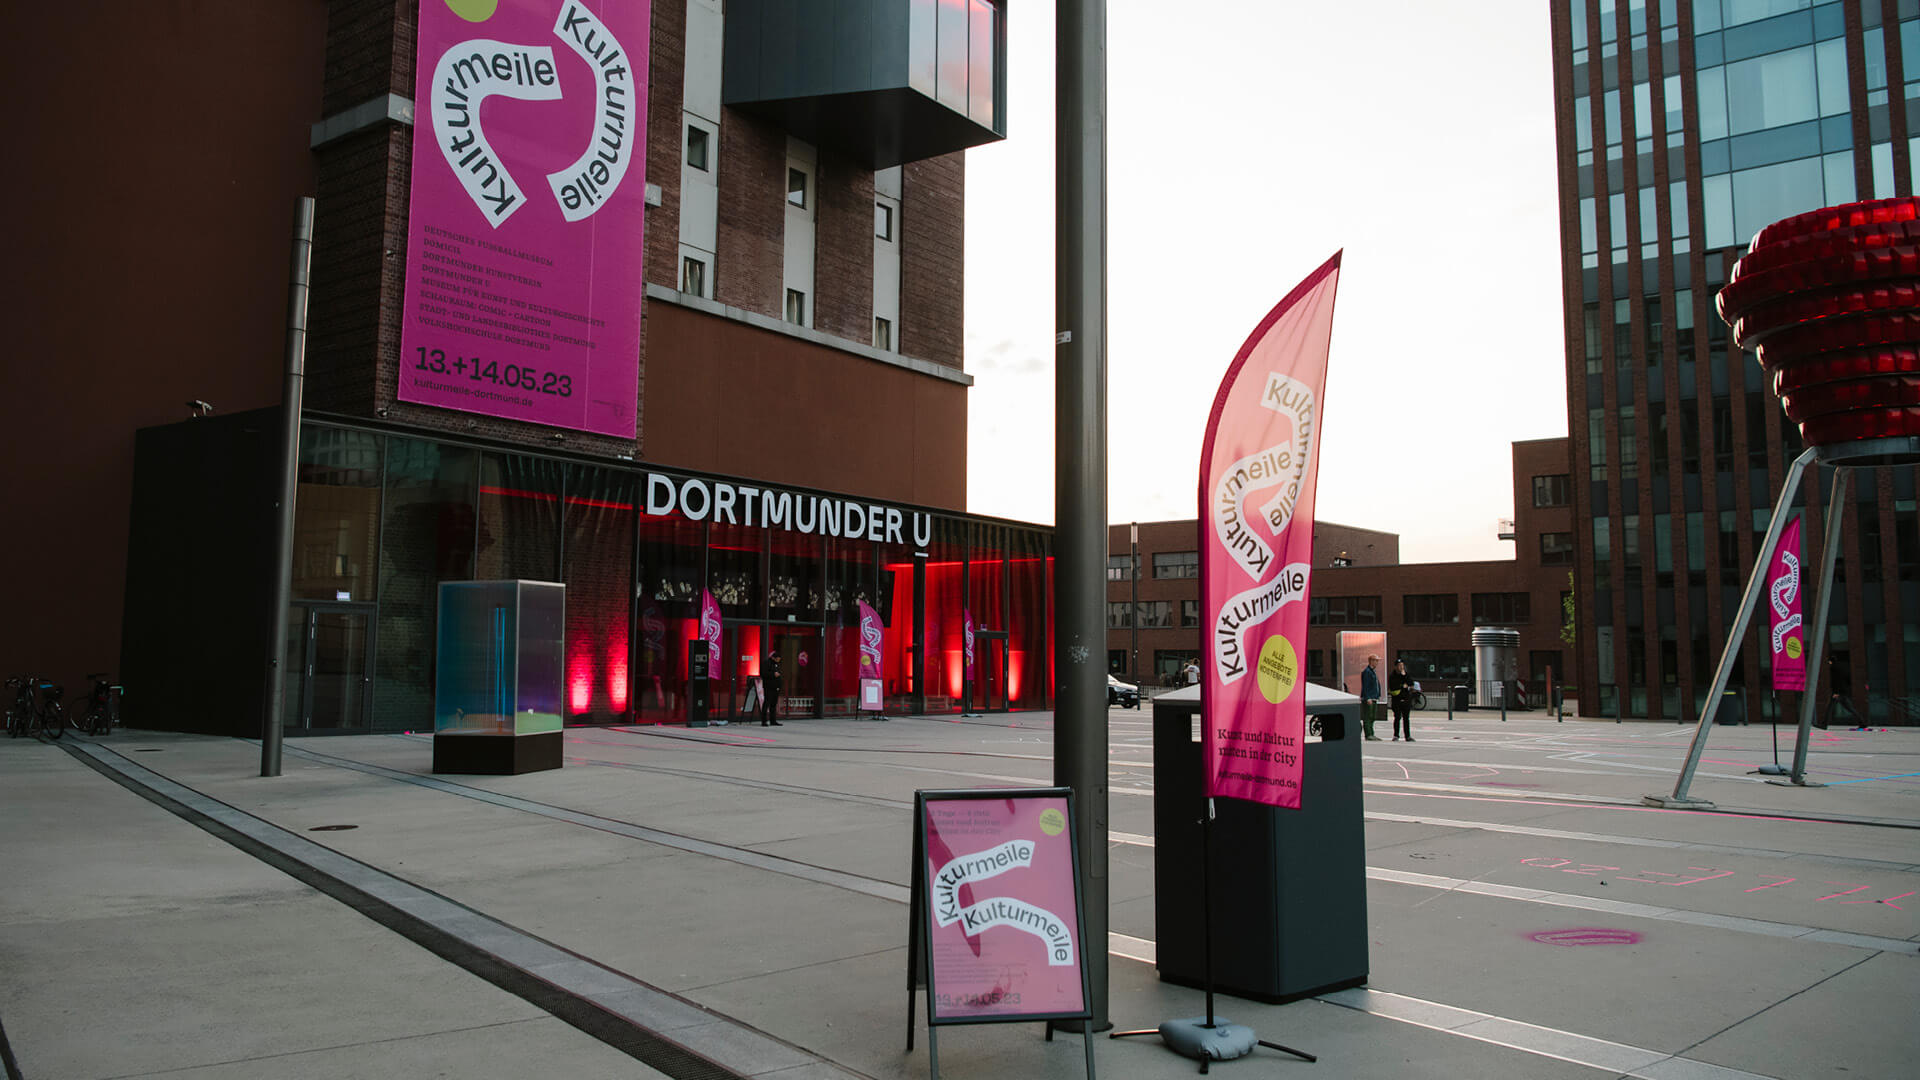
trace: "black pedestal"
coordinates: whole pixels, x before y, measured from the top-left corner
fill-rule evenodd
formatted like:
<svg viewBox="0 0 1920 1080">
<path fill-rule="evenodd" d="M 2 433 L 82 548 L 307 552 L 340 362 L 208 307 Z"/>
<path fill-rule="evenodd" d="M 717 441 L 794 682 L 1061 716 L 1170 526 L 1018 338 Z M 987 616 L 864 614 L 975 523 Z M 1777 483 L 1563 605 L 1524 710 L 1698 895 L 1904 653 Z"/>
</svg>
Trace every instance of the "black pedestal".
<svg viewBox="0 0 1920 1080">
<path fill-rule="evenodd" d="M 1262 1002 L 1278 1003 L 1365 983 L 1368 969 L 1364 828 L 1360 783 L 1360 730 L 1334 714 L 1323 719 L 1324 740 L 1304 745 L 1301 810 L 1278 809 L 1237 799 L 1218 799 L 1212 839 L 1214 978 L 1219 991 Z M 1157 967 L 1163 981 L 1199 987 L 1204 977 L 1201 864 L 1204 765 L 1193 732 L 1198 723 L 1198 701 L 1154 702 L 1155 795 L 1154 800 Z"/>
<path fill-rule="evenodd" d="M 510 775 L 562 768 L 563 732 L 553 731 L 526 735 L 486 734 L 436 734 L 433 740 L 433 773 Z"/>
</svg>

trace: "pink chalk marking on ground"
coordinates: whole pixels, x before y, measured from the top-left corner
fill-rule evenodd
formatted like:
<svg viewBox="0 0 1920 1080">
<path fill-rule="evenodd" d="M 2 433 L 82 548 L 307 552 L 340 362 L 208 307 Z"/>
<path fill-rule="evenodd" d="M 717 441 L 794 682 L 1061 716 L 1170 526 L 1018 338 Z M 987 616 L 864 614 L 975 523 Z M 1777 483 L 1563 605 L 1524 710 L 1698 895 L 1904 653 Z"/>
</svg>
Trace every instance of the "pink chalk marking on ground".
<svg viewBox="0 0 1920 1080">
<path fill-rule="evenodd" d="M 1870 885 L 1859 885 L 1859 886 L 1840 892 L 1817 898 L 1815 902 L 1825 901 L 1836 897 L 1848 895 L 1870 888 Z M 1827 881 L 1823 883 L 1838 885 L 1847 884 L 1849 883 Z"/>
<path fill-rule="evenodd" d="M 1798 881 L 1797 877 L 1787 877 L 1783 879 L 1769 884 L 1747 889 L 1742 891 L 1748 892 L 1759 891 Z M 1775 876 L 1762 874 L 1756 876 Z"/>
<path fill-rule="evenodd" d="M 1526 935 L 1527 939 L 1539 943 L 1565 947 L 1634 944 L 1640 943 L 1643 937 L 1635 932 L 1620 929 L 1600 928 L 1577 928 L 1563 930 L 1534 932 Z"/>
</svg>

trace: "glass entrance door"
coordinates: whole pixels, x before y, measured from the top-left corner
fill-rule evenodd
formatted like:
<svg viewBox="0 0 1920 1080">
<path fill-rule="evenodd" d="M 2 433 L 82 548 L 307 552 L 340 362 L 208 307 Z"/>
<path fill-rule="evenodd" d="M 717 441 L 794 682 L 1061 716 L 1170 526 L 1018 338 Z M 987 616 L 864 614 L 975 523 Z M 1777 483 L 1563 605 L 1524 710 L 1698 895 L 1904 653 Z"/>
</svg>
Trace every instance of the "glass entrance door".
<svg viewBox="0 0 1920 1080">
<path fill-rule="evenodd" d="M 779 716 L 783 718 L 796 717 L 813 718 L 821 715 L 821 696 L 823 688 L 824 656 L 822 649 L 822 630 L 817 627 L 801 627 L 775 624 L 771 627 L 772 651 L 779 656 L 782 676 L 782 695 L 779 705 Z"/>
<path fill-rule="evenodd" d="M 758 684 L 762 669 L 765 637 L 761 623 L 723 622 L 720 654 L 711 661 L 710 717 L 738 722 L 757 721 L 757 706 L 747 702 L 749 688 Z"/>
<path fill-rule="evenodd" d="M 1006 673 L 1007 647 L 1007 633 L 1000 631 L 975 632 L 975 663 L 973 693 L 973 705 L 976 710 L 984 712 L 1004 712 L 1009 710 Z"/>
<path fill-rule="evenodd" d="M 283 719 L 285 729 L 309 733 L 369 731 L 370 721 L 373 610 L 370 605 L 316 604 L 294 606 L 289 624 L 285 705 Z"/>
</svg>

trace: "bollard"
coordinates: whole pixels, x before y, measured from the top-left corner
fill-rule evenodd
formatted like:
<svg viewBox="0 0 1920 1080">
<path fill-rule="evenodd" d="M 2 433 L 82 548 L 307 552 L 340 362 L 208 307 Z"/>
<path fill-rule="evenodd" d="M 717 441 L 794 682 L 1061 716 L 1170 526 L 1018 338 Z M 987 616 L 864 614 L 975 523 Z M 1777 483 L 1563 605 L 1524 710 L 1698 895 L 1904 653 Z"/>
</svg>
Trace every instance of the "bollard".
<svg viewBox="0 0 1920 1080">
<path fill-rule="evenodd" d="M 1496 688 L 1501 689 L 1500 698 L 1500 704 L 1501 714 L 1500 718 L 1501 722 L 1507 722 L 1507 697 L 1503 685 Z"/>
<path fill-rule="evenodd" d="M 1450 685 L 1446 687 L 1445 693 L 1447 705 L 1447 717 L 1450 722 L 1454 719 L 1453 704 L 1453 687 Z"/>
</svg>

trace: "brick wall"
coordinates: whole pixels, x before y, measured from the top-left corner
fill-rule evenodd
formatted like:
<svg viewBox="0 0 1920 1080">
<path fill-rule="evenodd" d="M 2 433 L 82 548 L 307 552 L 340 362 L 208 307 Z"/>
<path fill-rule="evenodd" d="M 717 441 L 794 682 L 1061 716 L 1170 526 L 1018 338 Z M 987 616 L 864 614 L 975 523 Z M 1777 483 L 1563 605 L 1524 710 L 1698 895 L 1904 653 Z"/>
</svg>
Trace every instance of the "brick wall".
<svg viewBox="0 0 1920 1080">
<path fill-rule="evenodd" d="M 719 302 L 776 318 L 783 317 L 783 261 L 785 218 L 786 135 L 779 127 L 729 108 L 722 117 L 718 176 L 720 213 L 718 225 L 714 295 Z"/>
<path fill-rule="evenodd" d="M 821 150 L 817 180 L 819 195 L 816 223 L 815 292 L 815 329 L 862 343 L 870 343 L 873 310 L 874 184 L 873 172 L 839 155 Z"/>
<path fill-rule="evenodd" d="M 672 0 L 656 0 L 652 8 L 648 98 L 647 180 L 661 190 L 661 205 L 646 208 L 645 280 L 678 288 L 678 239 L 680 227 L 680 188 L 683 145 L 685 61 L 685 3 Z"/>
<path fill-rule="evenodd" d="M 902 240 L 900 352 L 958 368 L 964 364 L 964 154 L 958 153 L 906 164 L 903 168 L 900 231 Z"/>
</svg>

